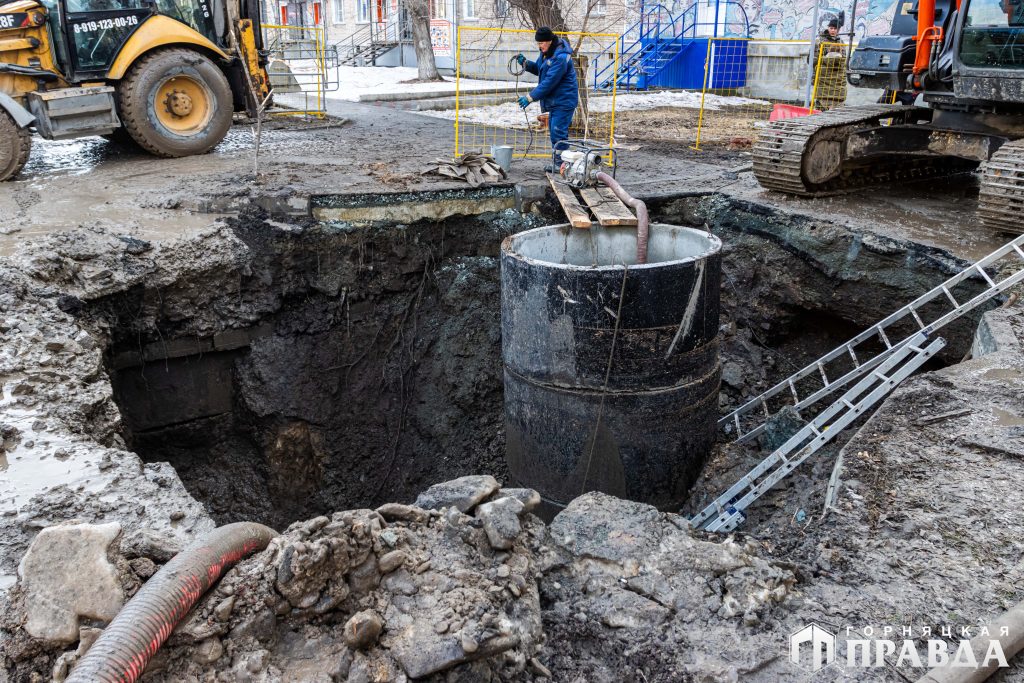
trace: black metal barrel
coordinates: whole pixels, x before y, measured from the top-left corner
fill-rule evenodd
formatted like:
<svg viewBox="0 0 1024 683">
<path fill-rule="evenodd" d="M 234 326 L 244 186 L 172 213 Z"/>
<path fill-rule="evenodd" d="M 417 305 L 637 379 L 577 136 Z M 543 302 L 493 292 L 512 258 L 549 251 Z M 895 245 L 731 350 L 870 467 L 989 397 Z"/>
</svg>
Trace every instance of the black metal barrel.
<svg viewBox="0 0 1024 683">
<path fill-rule="evenodd" d="M 654 223 L 650 229 L 648 264 L 636 265 L 636 228 L 597 228 L 581 230 L 558 226 L 530 230 L 504 239 L 501 257 L 503 346 L 507 461 L 515 484 L 540 491 L 549 517 L 583 492 L 597 490 L 667 509 L 677 509 L 701 471 L 715 439 L 720 375 L 718 334 L 721 241 L 705 231 Z"/>
</svg>

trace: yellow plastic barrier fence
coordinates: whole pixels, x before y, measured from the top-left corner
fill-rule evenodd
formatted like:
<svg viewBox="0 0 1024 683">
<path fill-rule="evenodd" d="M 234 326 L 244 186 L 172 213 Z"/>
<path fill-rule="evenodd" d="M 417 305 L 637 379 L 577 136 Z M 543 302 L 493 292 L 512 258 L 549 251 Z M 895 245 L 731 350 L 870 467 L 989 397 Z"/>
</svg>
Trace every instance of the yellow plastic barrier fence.
<svg viewBox="0 0 1024 683">
<path fill-rule="evenodd" d="M 336 51 L 326 49 L 325 29 L 321 27 L 264 24 L 264 54 L 268 59 L 267 69 L 276 103 L 292 106 L 286 109 L 274 109 L 270 113 L 277 116 L 303 116 L 321 118 L 326 116 L 326 93 L 338 89 Z"/>
<path fill-rule="evenodd" d="M 814 98 L 814 83 L 808 84 L 808 55 L 811 48 L 811 41 L 749 39 L 745 38 L 714 38 L 708 40 L 695 144 L 696 149 L 709 146 L 749 147 L 767 121 L 806 115 L 810 112 L 807 105 Z M 829 86 L 829 96 L 839 96 L 835 84 Z M 833 74 L 829 65 L 826 74 Z M 845 59 L 842 66 L 845 79 Z"/>
<path fill-rule="evenodd" d="M 815 109 L 824 111 L 840 106 L 845 103 L 847 96 L 847 83 L 846 76 L 849 57 L 847 45 L 839 42 L 824 42 L 819 44 L 814 69 L 815 74 L 812 95 Z"/>
</svg>

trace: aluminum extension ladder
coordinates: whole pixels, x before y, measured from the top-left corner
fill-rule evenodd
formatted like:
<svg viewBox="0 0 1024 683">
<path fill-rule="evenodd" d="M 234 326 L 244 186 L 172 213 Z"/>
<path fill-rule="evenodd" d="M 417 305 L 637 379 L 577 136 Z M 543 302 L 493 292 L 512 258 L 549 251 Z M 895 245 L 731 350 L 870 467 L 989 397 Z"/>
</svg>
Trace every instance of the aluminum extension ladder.
<svg viewBox="0 0 1024 683">
<path fill-rule="evenodd" d="M 745 442 L 762 433 L 769 418 L 786 405 L 793 405 L 798 414 L 821 399 L 867 373 L 908 343 L 914 334 L 893 344 L 885 330 L 910 316 L 921 331 L 930 334 L 974 309 L 1016 284 L 1024 281 L 1024 234 L 993 252 L 869 328 L 720 419 L 718 424 L 727 434 L 734 435 L 737 442 Z M 977 275 L 987 283 L 987 289 L 962 304 L 950 292 L 958 284 Z M 1006 257 L 1013 257 L 1013 273 L 996 282 L 985 271 L 986 267 L 994 265 Z M 922 308 L 933 301 L 953 308 L 927 323 L 922 317 Z M 884 350 L 859 349 L 862 355 L 858 357 L 857 346 L 876 338 L 885 346 Z M 836 368 L 828 369 L 829 364 L 837 365 L 840 359 L 848 365 L 851 360 L 854 367 L 837 377 L 829 376 L 842 371 Z M 813 385 L 811 393 L 802 394 L 797 385 L 802 379 Z"/>
<path fill-rule="evenodd" d="M 941 338 L 936 338 L 927 345 L 928 332 L 922 331 L 915 334 L 886 356 L 877 366 L 832 404 L 697 515 L 690 519 L 691 526 L 709 531 L 726 532 L 734 529 L 746 518 L 745 509 L 838 434 L 868 409 L 887 395 L 926 361 L 944 347 L 946 342 Z"/>
</svg>

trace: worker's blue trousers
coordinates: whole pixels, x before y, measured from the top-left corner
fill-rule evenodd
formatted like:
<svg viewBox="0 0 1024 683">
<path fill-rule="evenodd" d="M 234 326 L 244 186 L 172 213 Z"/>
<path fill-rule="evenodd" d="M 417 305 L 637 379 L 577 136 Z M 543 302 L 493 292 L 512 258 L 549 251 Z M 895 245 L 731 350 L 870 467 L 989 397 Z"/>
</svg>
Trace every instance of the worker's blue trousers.
<svg viewBox="0 0 1024 683">
<path fill-rule="evenodd" d="M 553 150 L 552 161 L 555 172 L 561 164 L 560 152 L 564 149 L 559 149 L 555 144 L 568 138 L 569 128 L 572 121 L 575 109 L 558 108 L 549 110 L 549 132 Z"/>
</svg>

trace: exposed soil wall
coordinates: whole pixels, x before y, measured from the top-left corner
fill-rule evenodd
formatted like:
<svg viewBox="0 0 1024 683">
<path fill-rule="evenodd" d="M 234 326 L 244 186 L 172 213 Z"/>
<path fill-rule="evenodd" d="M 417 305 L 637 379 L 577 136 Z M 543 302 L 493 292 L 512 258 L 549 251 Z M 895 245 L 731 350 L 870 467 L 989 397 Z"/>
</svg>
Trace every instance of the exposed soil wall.
<svg viewBox="0 0 1024 683">
<path fill-rule="evenodd" d="M 297 229 L 270 224 L 254 213 L 232 222 L 231 231 L 247 248 L 237 269 L 208 272 L 159 288 L 137 288 L 92 302 L 85 315 L 111 332 L 108 360 L 131 446 L 148 461 L 171 461 L 194 496 L 205 502 L 217 521 L 253 519 L 282 527 L 294 519 L 351 507 L 374 507 L 386 501 L 409 499 L 432 482 L 480 471 L 503 475 L 499 300 L 496 249 L 504 235 L 530 226 L 529 219 L 507 212 L 431 223 L 355 230 L 340 224 L 316 224 Z"/>
</svg>

